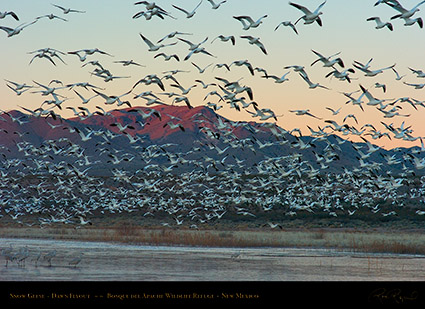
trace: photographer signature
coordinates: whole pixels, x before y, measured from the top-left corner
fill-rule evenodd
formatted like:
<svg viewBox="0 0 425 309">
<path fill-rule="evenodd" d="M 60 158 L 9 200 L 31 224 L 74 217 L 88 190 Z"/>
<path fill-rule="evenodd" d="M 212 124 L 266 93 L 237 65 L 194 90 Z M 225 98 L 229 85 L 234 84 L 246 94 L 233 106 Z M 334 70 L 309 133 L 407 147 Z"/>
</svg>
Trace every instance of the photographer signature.
<svg viewBox="0 0 425 309">
<path fill-rule="evenodd" d="M 418 299 L 418 292 L 416 291 L 411 292 L 410 295 L 406 294 L 407 295 L 403 295 L 402 290 L 397 288 L 391 289 L 381 288 L 379 288 L 375 290 L 369 295 L 369 301 L 376 301 L 376 300 L 383 304 L 384 303 L 392 302 L 394 303 L 401 304 L 407 302 L 413 301 Z"/>
</svg>

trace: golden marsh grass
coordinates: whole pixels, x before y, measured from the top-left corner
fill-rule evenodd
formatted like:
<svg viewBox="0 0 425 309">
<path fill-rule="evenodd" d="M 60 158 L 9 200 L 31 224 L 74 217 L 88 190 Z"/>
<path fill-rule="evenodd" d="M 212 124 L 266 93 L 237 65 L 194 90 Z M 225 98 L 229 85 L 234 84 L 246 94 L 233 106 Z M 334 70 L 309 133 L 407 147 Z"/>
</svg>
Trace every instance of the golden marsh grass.
<svg viewBox="0 0 425 309">
<path fill-rule="evenodd" d="M 350 250 L 354 252 L 370 252 L 408 254 L 425 254 L 425 233 L 421 230 L 408 231 L 378 230 L 361 230 L 332 228 L 328 229 L 301 229 L 265 230 L 252 229 L 230 230 L 220 230 L 204 229 L 200 230 L 190 229 L 152 228 L 140 227 L 129 224 L 119 224 L 113 227 L 103 228 L 97 228 L 93 227 L 76 229 L 71 227 L 35 228 L 26 228 L 4 227 L 0 230 L 0 237 L 9 238 L 46 238 L 63 240 L 99 241 L 146 245 L 178 245 L 208 247 L 266 247 L 333 248 L 344 250 Z"/>
</svg>

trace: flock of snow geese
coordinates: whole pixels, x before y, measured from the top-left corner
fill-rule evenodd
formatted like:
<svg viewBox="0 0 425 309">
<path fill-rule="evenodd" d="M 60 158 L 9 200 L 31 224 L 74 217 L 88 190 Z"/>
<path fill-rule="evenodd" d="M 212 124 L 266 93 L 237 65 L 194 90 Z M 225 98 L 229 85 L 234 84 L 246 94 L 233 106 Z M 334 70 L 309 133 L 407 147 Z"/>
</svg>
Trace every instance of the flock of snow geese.
<svg viewBox="0 0 425 309">
<path fill-rule="evenodd" d="M 115 132 L 85 128 L 69 128 L 69 132 L 80 138 L 72 140 L 68 137 L 44 141 L 39 145 L 27 142 L 25 132 L 16 132 L 16 146 L 24 157 L 18 158 L 9 157 L 7 146 L 1 146 L 0 221 L 7 219 L 19 224 L 40 227 L 68 224 L 78 227 L 101 224 L 103 216 L 134 212 L 142 219 L 158 218 L 164 226 L 182 226 L 196 228 L 203 224 L 212 224 L 222 220 L 263 220 L 263 224 L 272 228 L 279 226 L 277 222 L 306 215 L 354 218 L 359 214 L 371 214 L 380 219 L 401 214 L 420 220 L 425 213 L 425 179 L 420 172 L 425 168 L 424 147 L 386 152 L 368 141 L 367 136 L 376 139 L 385 138 L 412 141 L 423 140 L 413 135 L 412 127 L 404 122 L 399 126 L 382 122 L 384 128 L 367 125 L 358 130 L 349 122 L 358 123 L 358 115 L 346 115 L 342 123 L 331 119 L 325 119 L 326 126 L 317 130 L 310 127 L 311 139 L 307 140 L 297 134 L 296 130 L 287 131 L 270 122 L 281 116 L 254 101 L 255 88 L 242 84 L 242 80 L 228 80 L 218 76 L 210 84 L 200 79 L 207 70 L 218 69 L 233 70 L 237 67 L 246 68 L 249 75 L 271 80 L 277 84 L 286 83 L 290 72 L 295 72 L 308 84 L 308 88 L 330 90 L 327 86 L 312 82 L 306 66 L 286 64 L 283 76 L 270 75 L 264 68 L 256 67 L 247 60 L 236 60 L 231 63 L 213 63 L 202 68 L 193 59 L 218 59 L 206 47 L 207 38 L 199 43 L 190 41 L 191 33 L 174 31 L 155 41 L 140 32 L 141 52 L 144 47 L 153 59 L 161 57 L 172 66 L 190 60 L 200 77 L 192 87 L 184 87 L 178 70 L 149 74 L 135 82 L 131 88 L 120 95 L 107 95 L 104 88 L 88 82 L 81 82 L 65 85 L 57 78 L 46 84 L 35 81 L 31 84 L 6 79 L 7 87 L 19 96 L 32 92 L 40 95 L 44 102 L 35 110 L 22 107 L 28 114 L 22 118 L 6 111 L 1 115 L 0 131 L 3 121 L 12 121 L 23 127 L 28 121 L 44 118 L 53 131 L 67 123 L 60 115 L 63 110 L 73 110 L 76 116 L 85 120 L 95 116 L 114 117 L 110 110 L 124 107 L 141 119 L 140 123 L 126 124 L 114 123 Z M 158 106 L 168 105 L 166 98 L 189 109 L 195 107 L 188 94 L 195 85 L 206 90 L 205 100 L 215 98 L 216 102 L 209 101 L 206 105 L 216 111 L 225 106 L 250 114 L 260 125 L 216 119 L 193 118 L 202 128 L 203 137 L 210 142 L 197 143 L 187 152 L 172 144 L 146 144 L 142 138 L 131 134 L 136 125 L 146 125 L 154 119 L 160 119 L 172 129 L 186 131 L 177 117 L 160 115 Z M 68 57 L 77 57 L 82 67 L 94 67 L 90 75 L 111 84 L 117 79 L 131 79 L 131 76 L 116 76 L 94 57 L 112 57 L 109 53 L 97 48 L 81 49 L 63 52 L 50 47 L 30 52 L 30 65 L 35 61 L 46 61 L 46 65 L 57 65 Z M 347 102 L 361 109 L 376 108 L 388 119 L 409 116 L 399 111 L 408 103 L 416 112 L 425 107 L 424 102 L 412 97 L 399 98 L 390 102 L 376 97 L 375 90 L 360 85 L 357 91 L 343 94 Z M 326 75 L 351 84 L 353 73 L 360 72 L 370 79 L 386 71 L 393 72 L 398 82 L 402 79 L 394 65 L 372 70 L 372 59 L 366 63 L 356 62 L 348 69 L 339 53 L 328 56 L 312 50 L 317 59 L 311 65 L 319 63 L 333 71 Z M 201 6 L 208 2 L 213 10 L 219 11 L 228 1 L 201 0 L 193 9 L 174 5 L 167 10 L 159 3 L 144 1 L 134 3 L 135 7 L 144 9 L 134 14 L 133 19 L 162 19 L 193 18 Z M 303 14 L 295 22 L 283 21 L 274 28 L 289 27 L 291 35 L 300 35 L 299 27 L 321 27 L 325 16 L 326 0 L 313 10 L 289 1 L 289 7 Z M 392 20 L 402 19 L 405 26 L 423 26 L 422 18 L 415 16 L 424 0 L 411 9 L 405 9 L 398 0 L 379 0 L 375 4 L 389 7 L 398 13 L 388 23 L 377 17 L 367 19 L 376 22 L 377 30 L 386 27 L 393 32 Z M 260 27 L 267 19 L 267 14 L 258 18 L 242 15 L 234 15 L 235 23 L 248 33 L 240 37 L 265 55 L 271 54 L 260 38 L 249 34 L 251 29 Z M 84 147 L 85 142 L 98 137 L 103 150 L 108 155 L 111 177 L 92 176 L 89 172 L 98 162 Z M 54 5 L 63 15 L 48 14 L 13 28 L 0 26 L 10 39 L 43 19 L 71 22 L 72 14 L 85 14 L 85 11 Z M 342 146 L 349 144 L 358 157 L 358 164 L 346 167 L 340 172 L 329 172 L 329 165 L 343 158 Z M 286 149 L 286 154 L 268 155 L 251 166 L 237 154 L 246 151 L 256 152 L 271 147 Z M 129 139 L 127 150 L 108 148 L 114 138 L 125 134 Z M 236 36 L 221 34 L 209 42 L 235 45 Z M 185 56 L 163 53 L 177 44 L 189 47 Z M 64 92 L 72 90 L 80 100 L 78 106 L 66 106 L 69 99 Z M 239 126 L 249 127 L 252 134 L 247 137 L 238 137 L 232 132 Z M 134 102 L 125 98 L 132 94 L 146 101 L 146 107 L 134 107 Z M 10 18 L 19 21 L 19 12 L 0 12 L 0 20 Z M 290 110 L 296 115 L 321 119 L 308 110 Z M 147 67 L 132 60 L 113 61 L 123 66 Z M 270 132 L 270 140 L 256 139 L 256 132 Z M 352 143 L 343 136 L 360 136 L 365 143 Z M 102 98 L 104 106 L 98 103 L 94 112 L 87 108 L 91 102 Z M 418 78 L 425 78 L 425 73 L 416 68 L 408 68 Z M 316 157 L 314 165 L 304 157 L 305 150 Z M 136 170 L 131 166 L 137 160 L 145 163 L 145 167 Z M 172 170 L 181 165 L 192 167 L 176 174 Z M 425 84 L 404 83 L 421 90 Z M 387 91 L 385 84 L 376 83 L 376 88 Z M 214 156 L 206 156 L 204 148 L 214 151 Z M 335 116 L 341 109 L 326 108 Z M 316 143 L 325 143 L 321 152 Z M 379 152 L 381 161 L 373 159 Z M 128 168 L 120 168 L 120 163 L 125 163 Z M 394 166 L 398 172 L 387 171 Z M 145 90 L 135 94 L 136 88 Z M 232 149 L 237 155 L 228 155 Z"/>
</svg>

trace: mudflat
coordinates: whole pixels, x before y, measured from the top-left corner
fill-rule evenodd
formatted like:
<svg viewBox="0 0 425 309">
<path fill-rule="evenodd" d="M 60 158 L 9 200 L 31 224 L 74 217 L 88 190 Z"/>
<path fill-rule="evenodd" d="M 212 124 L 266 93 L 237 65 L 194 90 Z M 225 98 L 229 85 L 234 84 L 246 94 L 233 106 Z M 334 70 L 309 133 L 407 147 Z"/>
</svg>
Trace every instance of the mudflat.
<svg viewBox="0 0 425 309">
<path fill-rule="evenodd" d="M 26 251 L 28 255 L 23 262 L 7 261 L 3 255 L 0 270 L 0 281 L 6 281 L 422 281 L 425 276 L 425 255 L 415 254 L 371 253 L 354 252 L 335 249 L 258 247 L 254 248 L 173 246 L 152 246 L 104 242 L 13 238 L 0 238 L 0 248 L 9 248 L 14 253 Z M 50 261 L 44 258 L 49 252 L 55 252 Z"/>
</svg>

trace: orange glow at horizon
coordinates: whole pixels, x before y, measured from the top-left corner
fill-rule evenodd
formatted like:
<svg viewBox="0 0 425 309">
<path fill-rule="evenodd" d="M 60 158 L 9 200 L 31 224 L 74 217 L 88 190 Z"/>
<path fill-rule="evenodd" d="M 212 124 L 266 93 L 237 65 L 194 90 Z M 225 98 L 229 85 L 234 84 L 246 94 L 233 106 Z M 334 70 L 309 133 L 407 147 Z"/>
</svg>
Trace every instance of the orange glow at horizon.
<svg viewBox="0 0 425 309">
<path fill-rule="evenodd" d="M 425 69 L 425 59 L 422 55 L 425 45 L 425 40 L 415 40 L 424 37 L 423 29 L 416 26 L 404 27 L 402 22 L 395 22 L 395 31 L 377 30 L 366 19 L 372 14 L 391 15 L 391 8 L 349 1 L 329 1 L 324 8 L 323 26 L 298 24 L 299 36 L 286 26 L 275 31 L 276 24 L 284 20 L 295 20 L 301 13 L 288 5 L 287 1 L 259 6 L 257 1 L 234 0 L 216 11 L 211 11 L 206 2 L 192 20 L 185 20 L 180 12 L 172 11 L 177 20 L 134 20 L 130 17 L 139 9 L 131 2 L 119 5 L 112 1 L 100 2 L 72 1 L 69 5 L 86 8 L 87 14 L 69 16 L 70 22 L 41 20 L 16 37 L 6 38 L 5 33 L 0 33 L 3 44 L 2 70 L 0 78 L 5 82 L 0 85 L 0 109 L 6 110 L 26 108 L 35 110 L 48 98 L 32 92 L 41 90 L 36 87 L 18 96 L 6 86 L 5 79 L 30 84 L 36 81 L 46 85 L 55 78 L 66 84 L 86 81 L 105 89 L 101 91 L 109 95 L 120 95 L 130 90 L 137 81 L 149 74 L 164 76 L 166 71 L 178 69 L 184 71 L 174 76 L 185 87 L 198 84 L 188 95 L 193 106 L 206 105 L 208 101 L 224 106 L 217 113 L 234 121 L 261 121 L 246 111 L 254 111 L 252 107 L 238 111 L 213 96 L 203 99 L 211 90 L 219 90 L 216 85 L 205 89 L 195 80 L 200 79 L 207 83 L 223 84 L 215 78 L 224 78 L 252 88 L 258 108 L 271 108 L 278 117 L 277 124 L 288 131 L 297 128 L 305 135 L 311 135 L 309 127 L 314 130 L 328 126 L 327 120 L 333 120 L 340 124 L 347 124 L 361 132 L 364 125 L 372 124 L 378 131 L 387 132 L 382 122 L 398 127 L 404 122 L 406 127 L 411 127 L 413 137 L 425 137 L 425 108 L 400 101 L 388 106 L 387 110 L 394 108 L 401 115 L 386 119 L 376 106 L 367 106 L 367 99 L 363 97 L 363 111 L 357 106 L 345 103 L 349 100 L 341 93 L 360 91 L 353 94 L 357 99 L 361 94 L 360 85 L 366 88 L 377 98 L 386 100 L 384 105 L 405 97 L 424 100 L 424 91 L 404 84 L 424 82 L 412 73 L 408 68 Z M 367 62 L 372 57 L 371 68 L 378 69 L 394 64 L 400 75 L 407 75 L 401 80 L 396 82 L 393 70 L 386 70 L 375 77 L 366 77 L 357 68 L 350 83 L 326 76 L 332 69 L 323 67 L 321 62 L 311 65 L 317 58 L 312 49 L 328 56 L 339 52 L 346 68 L 353 67 L 353 61 Z M 78 60 L 75 55 L 65 54 L 63 58 L 66 64 L 58 60 L 55 67 L 45 59 L 36 59 L 29 65 L 33 56 L 30 52 L 47 47 L 55 48 L 66 53 L 74 50 L 97 47 L 113 55 L 93 55 L 86 61 L 97 60 L 119 78 L 107 83 L 91 73 L 95 67 Z M 181 61 L 153 58 L 157 53 L 148 52 L 138 33 L 142 33 L 155 42 L 175 30 L 194 34 L 181 37 L 197 43 L 208 38 L 204 46 L 214 57 L 202 54 L 196 54 L 186 61 L 182 60 L 189 53 L 187 43 L 173 39 L 168 41 L 178 44 L 160 50 L 168 54 L 177 53 Z M 23 22 L 54 9 L 48 1 L 41 1 L 36 7 L 26 0 L 7 5 L 21 14 Z M 279 84 L 257 72 L 252 76 L 246 67 L 231 66 L 231 71 L 214 67 L 218 62 L 230 65 L 233 61 L 248 59 L 254 67 L 264 68 L 268 74 L 280 77 L 287 72 L 289 81 Z M 372 143 L 387 148 L 420 146 L 420 140 L 408 141 L 384 137 L 377 139 L 367 135 L 361 135 Z M 172 99 L 167 98 L 156 85 L 146 86 L 139 85 L 126 97 L 133 106 L 145 105 L 144 99 L 134 99 L 135 95 L 144 91 L 152 91 L 168 104 L 172 104 Z M 238 14 L 261 15 L 268 13 L 261 27 L 247 31 L 242 30 L 242 24 L 231 16 Z M 73 117 L 73 112 L 65 106 L 79 106 L 80 102 L 73 90 L 62 89 L 57 92 L 69 99 L 64 104 L 62 110 L 54 110 L 65 117 Z M 309 89 L 307 84 L 298 73 L 283 67 L 292 65 L 303 65 L 311 80 L 331 89 Z M 239 37 L 247 34 L 260 37 L 269 54 L 265 56 L 259 49 Z M 211 41 L 220 34 L 235 35 L 237 42 L 235 47 L 229 42 Z M 143 65 L 125 67 L 114 61 L 131 59 Z M 309 116 L 297 116 L 291 110 L 308 110 L 320 120 Z M 98 97 L 85 106 L 93 110 L 104 101 Z M 170 80 L 164 80 L 166 87 L 165 92 L 178 91 Z M 213 64 L 204 74 L 199 74 L 192 61 L 201 67 Z M 74 89 L 84 96 L 89 97 L 95 93 L 79 88 Z M 380 88 L 375 88 L 375 83 L 384 83 L 387 87 L 385 94 Z M 351 134 L 343 137 L 355 141 L 362 141 L 358 136 Z M 171 10 L 172 1 L 161 1 L 161 5 Z M 339 114 L 335 115 L 327 108 L 341 109 Z M 343 119 L 350 114 L 355 115 L 357 122 L 352 118 Z M 4 20 L 4 24 L 13 25 L 13 20 Z M 250 101 L 246 94 L 242 94 L 248 104 Z M 106 109 L 118 107 L 101 105 Z M 326 132 L 333 134 L 331 129 L 327 127 Z"/>
</svg>

